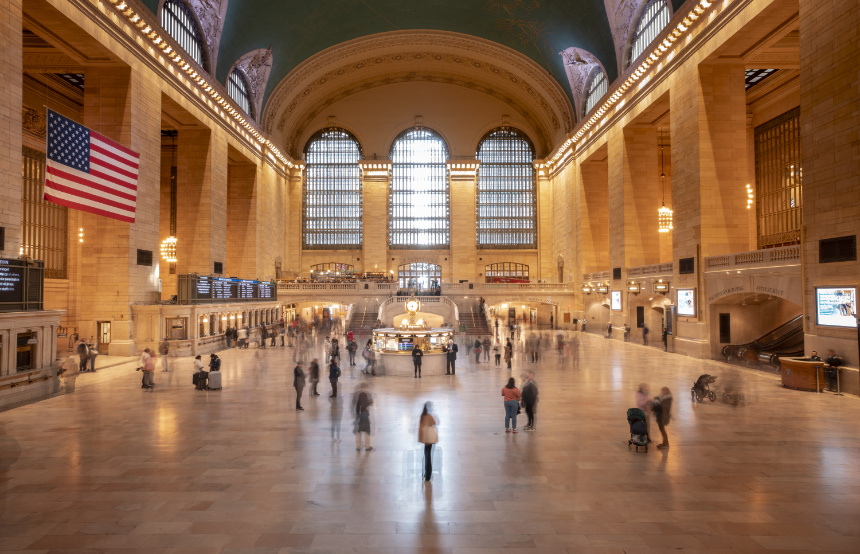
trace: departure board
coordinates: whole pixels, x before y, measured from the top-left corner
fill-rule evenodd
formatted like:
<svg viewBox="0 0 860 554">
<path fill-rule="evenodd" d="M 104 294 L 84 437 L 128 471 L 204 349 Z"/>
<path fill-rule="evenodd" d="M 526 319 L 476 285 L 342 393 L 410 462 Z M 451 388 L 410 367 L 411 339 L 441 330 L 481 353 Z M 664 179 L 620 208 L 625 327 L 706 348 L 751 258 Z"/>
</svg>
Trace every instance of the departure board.
<svg viewBox="0 0 860 554">
<path fill-rule="evenodd" d="M 44 267 L 43 262 L 23 259 L 12 259 L 0 258 L 0 311 L 8 312 L 13 311 L 38 310 L 42 309 Z"/>
<path fill-rule="evenodd" d="M 189 274 L 179 276 L 178 303 L 183 304 L 194 304 L 240 302 L 261 301 L 277 301 L 277 286 L 274 282 L 204 276 Z"/>
</svg>

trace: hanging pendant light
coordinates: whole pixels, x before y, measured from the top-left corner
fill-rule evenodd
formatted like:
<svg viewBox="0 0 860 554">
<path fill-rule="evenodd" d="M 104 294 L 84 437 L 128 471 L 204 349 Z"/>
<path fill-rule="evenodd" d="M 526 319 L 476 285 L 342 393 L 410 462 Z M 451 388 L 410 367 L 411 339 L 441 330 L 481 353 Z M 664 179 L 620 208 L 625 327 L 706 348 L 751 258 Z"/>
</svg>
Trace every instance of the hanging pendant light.
<svg viewBox="0 0 860 554">
<path fill-rule="evenodd" d="M 658 212 L 658 231 L 661 233 L 667 233 L 673 229 L 673 211 L 665 206 L 665 183 L 664 160 L 663 154 L 664 152 L 664 146 L 662 143 L 662 130 L 661 132 L 661 142 L 660 146 L 661 156 L 661 172 L 660 177 L 661 181 L 662 205 Z"/>
<path fill-rule="evenodd" d="M 166 262 L 171 263 L 177 263 L 177 250 L 176 246 L 177 242 L 177 237 L 171 236 L 164 240 L 161 244 L 161 253 L 162 257 Z"/>
</svg>

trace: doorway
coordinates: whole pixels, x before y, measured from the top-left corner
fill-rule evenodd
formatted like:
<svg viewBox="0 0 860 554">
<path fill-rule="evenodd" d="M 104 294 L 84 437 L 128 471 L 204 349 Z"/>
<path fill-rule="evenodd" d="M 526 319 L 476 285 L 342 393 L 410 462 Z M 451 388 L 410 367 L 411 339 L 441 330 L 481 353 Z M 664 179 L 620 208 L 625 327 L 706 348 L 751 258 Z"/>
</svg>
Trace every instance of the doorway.
<svg viewBox="0 0 860 554">
<path fill-rule="evenodd" d="M 109 345 L 111 341 L 111 321 L 99 321 L 97 324 L 97 332 L 98 330 L 97 339 L 98 343 L 97 348 L 100 353 L 104 354 L 108 354 Z"/>
</svg>

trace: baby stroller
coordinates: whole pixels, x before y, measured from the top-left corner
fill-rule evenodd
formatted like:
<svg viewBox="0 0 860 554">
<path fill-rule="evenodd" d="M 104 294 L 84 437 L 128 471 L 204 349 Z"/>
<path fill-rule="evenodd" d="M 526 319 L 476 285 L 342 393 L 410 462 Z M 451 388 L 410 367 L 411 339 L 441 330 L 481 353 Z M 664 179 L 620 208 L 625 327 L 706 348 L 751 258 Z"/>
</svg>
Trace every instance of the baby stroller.
<svg viewBox="0 0 860 554">
<path fill-rule="evenodd" d="M 630 430 L 631 436 L 628 442 L 628 448 L 632 445 L 636 447 L 637 453 L 639 446 L 644 447 L 646 454 L 648 449 L 648 444 L 649 438 L 647 433 L 646 420 L 646 415 L 640 408 L 632 408 L 627 410 L 627 419 L 630 426 Z"/>
<path fill-rule="evenodd" d="M 702 402 L 705 397 L 707 397 L 709 401 L 714 402 L 716 399 L 716 392 L 709 390 L 709 385 L 713 383 L 717 380 L 718 377 L 707 374 L 702 374 L 697 380 L 691 389 L 691 398 L 696 402 Z"/>
</svg>

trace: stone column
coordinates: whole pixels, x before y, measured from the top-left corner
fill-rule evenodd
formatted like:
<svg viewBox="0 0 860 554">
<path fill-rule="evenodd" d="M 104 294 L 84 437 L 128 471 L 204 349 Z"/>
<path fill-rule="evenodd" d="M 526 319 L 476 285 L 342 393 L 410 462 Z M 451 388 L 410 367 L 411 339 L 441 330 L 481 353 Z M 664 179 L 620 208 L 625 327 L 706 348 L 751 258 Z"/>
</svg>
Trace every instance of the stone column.
<svg viewBox="0 0 860 554">
<path fill-rule="evenodd" d="M 80 319 L 78 329 L 82 338 L 96 334 L 96 321 L 110 321 L 112 338 L 109 348 L 110 355 L 134 355 L 135 347 L 132 337 L 131 304 L 158 301 L 157 280 L 157 264 L 150 266 L 137 266 L 137 249 L 148 250 L 158 256 L 160 164 L 160 124 L 161 98 L 160 91 L 150 85 L 142 71 L 126 67 L 86 68 L 85 77 L 83 124 L 140 154 L 140 161 L 135 224 L 131 224 L 87 213 L 79 213 L 78 219 L 85 233 L 80 252 L 80 273 L 70 289 L 80 294 Z"/>
<path fill-rule="evenodd" d="M 565 263 L 564 274 L 570 273 L 574 262 L 572 253 L 575 247 L 575 228 L 573 219 L 570 215 L 573 204 L 568 170 L 551 181 L 544 167 L 536 170 L 536 218 L 538 267 L 530 269 L 530 280 L 542 279 L 551 282 L 559 282 L 557 260 L 561 255 Z M 556 192 L 563 194 L 562 198 L 557 200 Z"/>
<path fill-rule="evenodd" d="M 3 53 L 0 63 L 0 74 L 4 75 L 0 88 L 0 158 L 0 181 L 3 185 L 0 189 L 0 227 L 4 228 L 5 240 L 0 249 L 0 255 L 7 257 L 17 257 L 21 240 L 22 200 L 22 107 L 23 96 L 22 87 L 23 63 L 22 14 L 21 0 L 9 0 L 0 4 L 0 47 Z"/>
<path fill-rule="evenodd" d="M 698 357 L 710 357 L 703 290 L 702 267 L 704 257 L 746 251 L 749 245 L 749 221 L 746 208 L 746 186 L 749 174 L 746 139 L 746 95 L 744 85 L 744 67 L 740 65 L 702 63 L 675 78 L 670 93 L 672 152 L 672 193 L 674 213 L 674 259 L 695 258 L 695 273 L 680 275 L 676 262 L 673 286 L 696 289 L 697 317 L 679 318 L 675 345 L 678 352 Z"/>
<path fill-rule="evenodd" d="M 390 174 L 392 163 L 388 160 L 362 160 L 360 164 L 362 175 L 362 197 L 363 221 L 361 267 L 364 271 L 383 272 L 387 273 L 390 268 L 388 259 L 389 229 L 389 194 Z"/>
<path fill-rule="evenodd" d="M 257 205 L 258 189 L 256 180 L 257 176 L 257 166 L 249 164 L 232 164 L 228 166 L 227 189 L 226 256 L 225 275 L 236 276 L 243 278 L 250 279 L 257 277 Z M 263 240 L 275 239 L 275 229 L 271 229 L 271 235 Z"/>
<path fill-rule="evenodd" d="M 181 129 L 178 136 L 177 195 L 177 274 L 198 273 L 206 275 L 213 273 L 213 261 L 224 261 L 226 257 L 227 199 L 227 144 L 224 137 L 205 128 Z"/>
<path fill-rule="evenodd" d="M 287 207 L 286 214 L 286 249 L 285 268 L 288 278 L 302 276 L 302 239 L 303 197 L 302 170 L 296 168 L 289 171 L 286 178 L 286 201 Z"/>
<path fill-rule="evenodd" d="M 450 282 L 455 278 L 467 278 L 471 281 L 477 280 L 478 268 L 476 196 L 476 177 L 479 164 L 474 160 L 457 160 L 453 159 L 448 162 L 450 181 L 449 219 L 450 225 L 450 262 L 451 274 L 445 277 L 443 268 L 443 279 Z"/>
<path fill-rule="evenodd" d="M 860 288 L 860 266 L 856 260 L 819 264 L 819 240 L 860 235 L 860 157 L 857 152 L 860 141 L 860 74 L 857 69 L 860 51 L 860 3 L 834 0 L 800 0 L 800 67 L 801 151 L 803 167 L 803 239 L 805 338 L 806 351 L 826 352 L 830 347 L 855 368 L 858 364 L 857 328 L 825 327 L 816 324 L 815 286 L 851 286 Z"/>
</svg>

